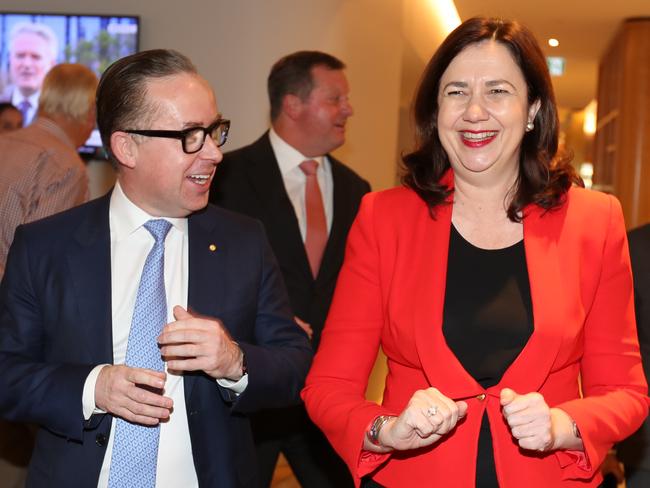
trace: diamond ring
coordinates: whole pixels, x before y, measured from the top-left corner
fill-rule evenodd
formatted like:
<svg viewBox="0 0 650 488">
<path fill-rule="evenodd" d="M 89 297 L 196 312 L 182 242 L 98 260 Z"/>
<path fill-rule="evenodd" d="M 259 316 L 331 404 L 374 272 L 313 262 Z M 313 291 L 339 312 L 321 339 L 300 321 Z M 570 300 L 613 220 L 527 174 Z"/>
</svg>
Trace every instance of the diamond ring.
<svg viewBox="0 0 650 488">
<path fill-rule="evenodd" d="M 436 415 L 438 411 L 438 406 L 436 405 L 432 405 L 434 406 L 430 406 L 426 411 L 426 415 L 430 417 Z"/>
</svg>

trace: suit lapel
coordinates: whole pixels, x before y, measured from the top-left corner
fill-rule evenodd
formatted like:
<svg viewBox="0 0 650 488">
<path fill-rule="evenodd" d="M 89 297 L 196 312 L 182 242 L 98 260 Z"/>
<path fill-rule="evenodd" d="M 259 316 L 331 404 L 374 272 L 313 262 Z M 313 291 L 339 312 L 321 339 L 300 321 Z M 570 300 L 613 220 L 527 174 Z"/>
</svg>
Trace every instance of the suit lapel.
<svg viewBox="0 0 650 488">
<path fill-rule="evenodd" d="M 205 315 L 216 316 L 216 311 L 223 305 L 219 302 L 225 295 L 223 287 L 228 285 L 222 278 L 228 253 L 228 249 L 224 244 L 223 234 L 219 232 L 218 220 L 207 208 L 190 216 L 188 220 L 188 251 L 189 255 L 188 286 L 188 309 L 194 312 Z M 198 373 L 184 373 L 184 385 L 186 402 L 189 402 L 196 379 Z"/>
<path fill-rule="evenodd" d="M 439 389 L 447 396 L 453 399 L 458 399 L 482 392 L 482 388 L 467 372 L 447 345 L 442 330 L 443 315 L 452 209 L 451 203 L 436 207 L 435 220 L 430 217 L 425 209 L 420 216 L 417 225 L 423 233 L 422 238 L 418 233 L 417 242 L 413 242 L 415 250 L 413 260 L 421 269 L 413 269 L 420 283 L 417 289 L 417 296 L 415 300 L 414 321 L 417 351 L 424 371 L 430 385 Z"/>
<path fill-rule="evenodd" d="M 564 324 L 570 319 L 565 304 L 568 297 L 574 295 L 565 290 L 565 280 L 562 273 L 560 252 L 558 246 L 565 208 L 547 212 L 540 208 L 531 205 L 525 210 L 524 227 L 524 243 L 530 284 L 534 323 L 534 331 L 525 347 L 506 372 L 499 383 L 495 388 L 509 387 L 520 393 L 525 393 L 538 390 L 546 379 L 559 351 L 563 336 Z"/>
<path fill-rule="evenodd" d="M 293 206 L 286 192 L 281 173 L 267 133 L 251 146 L 245 170 L 254 192 L 258 197 L 261 211 L 267 234 L 272 242 L 283 242 L 288 249 L 286 253 L 296 257 L 282 265 L 294 267 L 298 272 L 311 277 L 311 273 L 298 222 Z"/>
<path fill-rule="evenodd" d="M 99 363 L 113 363 L 112 332 L 111 267 L 110 257 L 109 194 L 91 203 L 85 219 L 77 229 L 74 235 L 74 244 L 69 250 L 66 257 L 69 266 L 71 283 L 79 305 L 80 321 L 80 332 L 84 337 L 79 341 L 87 349 L 91 361 Z"/>
</svg>

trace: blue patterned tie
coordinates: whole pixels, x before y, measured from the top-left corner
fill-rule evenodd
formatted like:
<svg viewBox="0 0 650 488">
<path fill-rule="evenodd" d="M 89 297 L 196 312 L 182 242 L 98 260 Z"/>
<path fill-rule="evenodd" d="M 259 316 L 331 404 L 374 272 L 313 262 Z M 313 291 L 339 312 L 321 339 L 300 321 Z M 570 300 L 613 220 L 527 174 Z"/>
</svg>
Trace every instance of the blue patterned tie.
<svg viewBox="0 0 650 488">
<path fill-rule="evenodd" d="M 126 360 L 127 366 L 163 371 L 164 366 L 156 340 L 167 320 L 167 310 L 164 277 L 164 240 L 172 225 L 168 221 L 161 219 L 149 221 L 143 225 L 154 236 L 155 242 L 145 261 L 138 290 L 128 341 Z M 109 478 L 109 488 L 120 488 L 129 487 L 140 488 L 155 487 L 160 426 L 144 426 L 130 423 L 117 417 Z"/>
</svg>

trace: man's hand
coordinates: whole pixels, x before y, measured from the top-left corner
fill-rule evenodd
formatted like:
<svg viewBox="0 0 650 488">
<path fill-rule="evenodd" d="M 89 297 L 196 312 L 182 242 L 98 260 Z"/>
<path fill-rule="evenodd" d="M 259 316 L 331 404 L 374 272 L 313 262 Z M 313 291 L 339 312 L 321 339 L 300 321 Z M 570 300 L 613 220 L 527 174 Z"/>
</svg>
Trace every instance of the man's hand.
<svg viewBox="0 0 650 488">
<path fill-rule="evenodd" d="M 313 334 L 313 330 L 310 324 L 302 320 L 298 317 L 294 315 L 294 320 L 299 327 L 304 331 L 305 331 L 308 336 L 308 340 L 312 340 Z"/>
<path fill-rule="evenodd" d="M 175 306 L 173 312 L 177 320 L 166 325 L 158 339 L 161 349 L 161 353 L 169 370 L 180 371 L 202 371 L 216 379 L 224 378 L 236 381 L 242 377 L 242 371 L 243 353 L 237 344 L 233 341 L 221 322 L 217 319 L 200 317 L 189 312 L 179 306 Z"/>
<path fill-rule="evenodd" d="M 163 372 L 139 368 L 134 368 L 124 365 L 110 365 L 102 368 L 98 376 L 95 388 L 95 405 L 102 410 L 122 418 L 130 422 L 145 425 L 157 425 L 160 421 L 168 418 L 173 406 L 172 399 L 161 394 L 167 375 Z"/>
</svg>

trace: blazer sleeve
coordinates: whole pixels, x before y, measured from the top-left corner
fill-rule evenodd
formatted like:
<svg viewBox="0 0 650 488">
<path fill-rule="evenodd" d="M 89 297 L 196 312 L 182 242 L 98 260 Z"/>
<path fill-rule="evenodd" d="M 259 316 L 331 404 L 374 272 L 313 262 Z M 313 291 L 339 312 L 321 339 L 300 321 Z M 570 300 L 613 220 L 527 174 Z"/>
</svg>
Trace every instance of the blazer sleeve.
<svg viewBox="0 0 650 488">
<path fill-rule="evenodd" d="M 558 451 L 556 455 L 564 469 L 565 479 L 591 477 L 601 463 L 610 447 L 616 442 L 632 434 L 641 424 L 648 413 L 647 387 L 639 352 L 634 313 L 632 279 L 629 255 L 622 210 L 617 200 L 610 196 L 608 213 L 605 217 L 607 224 L 601 258 L 593 262 L 593 266 L 600 266 L 597 288 L 584 325 L 584 351 L 581 362 L 581 381 L 583 398 L 565 402 L 555 406 L 567 412 L 575 421 L 584 443 L 585 455 L 569 451 Z"/>
<path fill-rule="evenodd" d="M 45 360 L 47 338 L 43 327 L 43 315 L 47 309 L 46 298 L 41 296 L 34 285 L 35 271 L 32 267 L 35 260 L 30 254 L 28 241 L 19 226 L 9 253 L 6 270 L 0 289 L 0 416 L 12 420 L 39 424 L 60 435 L 75 440 L 82 440 L 84 425 L 81 400 L 84 382 L 94 365 L 67 364 L 62 361 L 58 362 Z"/>
<path fill-rule="evenodd" d="M 312 348 L 304 331 L 295 324 L 289 306 L 285 287 L 280 270 L 261 223 L 257 223 L 257 233 L 259 268 L 259 280 L 253 336 L 249 340 L 237 338 L 239 344 L 244 352 L 249 373 L 248 384 L 244 392 L 236 398 L 232 408 L 239 412 L 251 412 L 265 408 L 277 408 L 300 403 L 300 392 L 312 360 Z"/>
<path fill-rule="evenodd" d="M 358 484 L 359 478 L 373 471 L 390 457 L 386 454 L 380 455 L 362 450 L 365 433 L 371 422 L 378 415 L 395 413 L 372 402 L 366 401 L 364 396 L 369 376 L 378 352 L 384 319 L 382 311 L 382 292 L 379 268 L 380 251 L 374 229 L 374 207 L 376 194 L 369 194 L 364 197 L 356 220 L 349 234 L 344 264 L 341 270 L 335 293 L 319 348 L 302 394 L 309 415 L 325 434 L 334 448 L 346 463 Z"/>
</svg>

